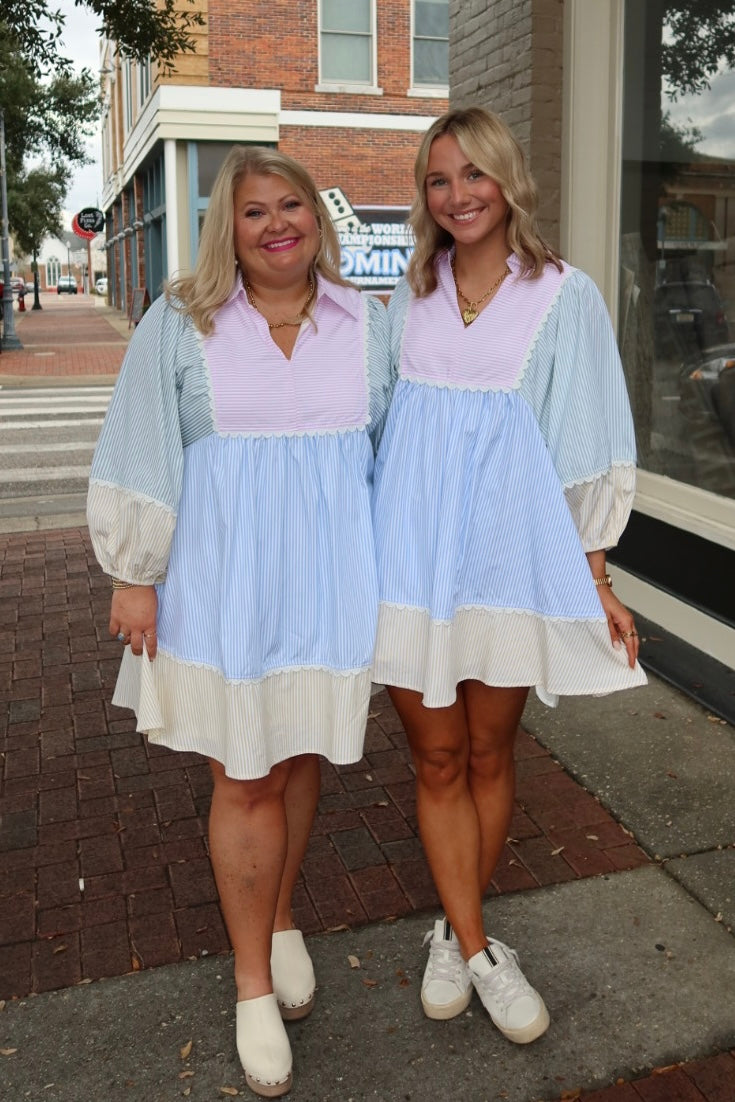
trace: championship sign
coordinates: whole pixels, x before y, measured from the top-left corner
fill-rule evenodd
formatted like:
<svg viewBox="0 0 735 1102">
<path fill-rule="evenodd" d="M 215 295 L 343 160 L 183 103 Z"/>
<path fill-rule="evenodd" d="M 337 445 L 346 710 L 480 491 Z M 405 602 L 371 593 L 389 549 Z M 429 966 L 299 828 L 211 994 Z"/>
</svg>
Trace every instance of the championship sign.
<svg viewBox="0 0 735 1102">
<path fill-rule="evenodd" d="M 96 208 L 89 207 L 82 210 L 73 217 L 72 222 L 72 230 L 78 236 L 86 240 L 91 240 L 104 229 L 105 220 L 103 212 Z"/>
</svg>

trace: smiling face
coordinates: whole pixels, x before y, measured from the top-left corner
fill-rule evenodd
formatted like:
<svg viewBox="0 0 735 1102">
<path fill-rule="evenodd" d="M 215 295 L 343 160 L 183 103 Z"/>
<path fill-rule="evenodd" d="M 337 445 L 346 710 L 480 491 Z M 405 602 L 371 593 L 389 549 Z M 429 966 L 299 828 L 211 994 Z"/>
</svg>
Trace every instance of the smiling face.
<svg viewBox="0 0 735 1102">
<path fill-rule="evenodd" d="M 428 156 L 425 190 L 427 207 L 435 222 L 453 237 L 457 248 L 496 245 L 504 249 L 509 208 L 497 183 L 468 160 L 455 138 L 449 134 L 443 134 L 432 142 Z"/>
<path fill-rule="evenodd" d="M 319 248 L 319 230 L 316 216 L 303 195 L 285 178 L 275 175 L 250 175 L 242 179 L 234 192 L 234 248 L 241 268 L 251 284 L 283 288 L 305 281 Z"/>
</svg>

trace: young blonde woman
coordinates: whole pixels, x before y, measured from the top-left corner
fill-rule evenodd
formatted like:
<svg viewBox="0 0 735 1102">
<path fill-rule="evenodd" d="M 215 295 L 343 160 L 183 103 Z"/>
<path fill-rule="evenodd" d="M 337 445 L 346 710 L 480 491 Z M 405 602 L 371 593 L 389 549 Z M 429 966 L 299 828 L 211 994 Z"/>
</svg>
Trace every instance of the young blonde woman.
<svg viewBox="0 0 735 1102">
<path fill-rule="evenodd" d="M 374 677 L 388 688 L 407 732 L 416 768 L 418 826 L 445 915 L 434 924 L 420 997 L 429 1018 L 451 1018 L 468 1007 L 474 987 L 498 1029 L 513 1042 L 530 1043 L 547 1029 L 550 1020 L 544 1002 L 522 973 L 516 953 L 486 931 L 481 904 L 506 840 L 514 796 L 514 740 L 530 685 L 551 705 L 559 694 L 606 693 L 644 683 L 633 616 L 617 599 L 606 571 L 605 549 L 617 543 L 632 505 L 635 465 L 633 426 L 613 331 L 600 294 L 587 276 L 563 263 L 541 238 L 535 223 L 536 193 L 519 147 L 502 120 L 479 107 L 450 112 L 432 124 L 421 145 L 415 167 L 417 192 L 410 218 L 417 244 L 405 279 L 390 302 L 391 339 L 398 379 L 376 466 L 374 507 L 380 598 Z"/>
<path fill-rule="evenodd" d="M 96 450 L 90 481 L 88 516 L 97 557 L 113 581 L 110 632 L 126 646 L 114 702 L 134 709 L 151 742 L 208 757 L 214 783 L 209 825 L 210 855 L 235 959 L 237 1047 L 250 1088 L 268 1098 L 288 1092 L 292 1079 L 292 1052 L 282 1020 L 306 1016 L 314 1002 L 315 974 L 301 933 L 292 927 L 292 896 L 316 807 L 320 780 L 318 754 L 340 764 L 361 758 L 371 681 L 370 668 L 377 611 L 377 586 L 370 512 L 373 454 L 389 399 L 390 377 L 386 310 L 339 278 L 339 240 L 314 184 L 302 165 L 273 149 L 235 147 L 226 158 L 213 187 L 194 274 L 177 280 L 147 312 L 132 338 Z"/>
</svg>

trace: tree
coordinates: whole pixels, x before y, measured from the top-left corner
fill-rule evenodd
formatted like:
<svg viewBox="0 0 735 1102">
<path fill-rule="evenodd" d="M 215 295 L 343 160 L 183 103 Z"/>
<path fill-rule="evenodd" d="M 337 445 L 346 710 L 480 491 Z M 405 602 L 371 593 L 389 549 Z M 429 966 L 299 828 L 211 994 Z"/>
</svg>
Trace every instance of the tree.
<svg viewBox="0 0 735 1102">
<path fill-rule="evenodd" d="M 65 167 L 50 168 L 42 165 L 16 177 L 9 189 L 8 202 L 9 210 L 13 212 L 13 232 L 17 253 L 31 257 L 34 276 L 34 309 L 41 309 L 38 292 L 39 286 L 37 259 L 44 239 L 48 236 L 59 236 L 62 232 L 62 207 L 69 181 L 69 170 Z"/>
<path fill-rule="evenodd" d="M 99 20 L 96 29 L 100 36 L 114 41 L 121 55 L 140 61 L 150 58 L 159 62 L 164 71 L 171 71 L 177 54 L 194 51 L 194 43 L 190 36 L 191 29 L 204 23 L 203 15 L 197 10 L 181 10 L 181 4 L 193 6 L 193 0 L 75 0 L 75 6 L 86 9 Z M 51 6 L 52 0 L 4 0 L 0 14 L 0 40 L 11 37 L 16 40 L 22 55 L 37 75 L 45 72 L 72 73 L 72 61 L 59 53 L 65 20 L 64 15 Z"/>
<path fill-rule="evenodd" d="M 708 88 L 712 77 L 716 75 L 723 61 L 731 68 L 735 67 L 735 17 L 732 0 L 665 0 L 663 7 L 663 20 L 668 34 L 661 48 L 661 71 L 667 83 L 669 99 L 675 100 L 679 95 L 700 93 Z"/>
<path fill-rule="evenodd" d="M 79 76 L 63 73 L 49 80 L 41 80 L 25 59 L 15 39 L 0 39 L 0 101 L 5 112 L 8 176 L 21 174 L 26 158 L 46 156 L 52 166 L 87 163 L 88 158 L 84 139 L 92 134 L 100 112 L 98 84 L 89 72 Z"/>
</svg>

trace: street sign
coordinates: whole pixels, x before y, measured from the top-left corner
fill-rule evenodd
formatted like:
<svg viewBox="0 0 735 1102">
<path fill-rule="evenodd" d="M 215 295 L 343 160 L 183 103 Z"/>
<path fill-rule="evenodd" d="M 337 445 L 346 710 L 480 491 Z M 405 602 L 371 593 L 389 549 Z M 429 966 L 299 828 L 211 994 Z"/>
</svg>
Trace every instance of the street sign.
<svg viewBox="0 0 735 1102">
<path fill-rule="evenodd" d="M 72 228 L 74 233 L 78 236 L 86 240 L 90 240 L 103 230 L 105 222 L 104 214 L 100 209 L 88 207 L 82 210 L 73 217 L 72 222 Z"/>
</svg>

